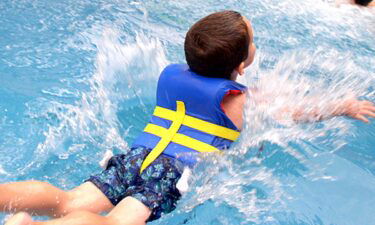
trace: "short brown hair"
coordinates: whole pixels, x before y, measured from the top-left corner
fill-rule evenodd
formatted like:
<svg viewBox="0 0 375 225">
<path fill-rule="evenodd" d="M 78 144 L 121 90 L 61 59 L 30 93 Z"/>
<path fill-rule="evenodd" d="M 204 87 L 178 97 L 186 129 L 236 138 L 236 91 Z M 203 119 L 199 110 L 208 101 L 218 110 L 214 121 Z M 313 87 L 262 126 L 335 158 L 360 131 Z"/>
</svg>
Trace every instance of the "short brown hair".
<svg viewBox="0 0 375 225">
<path fill-rule="evenodd" d="M 240 13 L 233 11 L 223 11 L 208 15 L 197 22 L 190 28 L 186 35 L 184 47 L 186 60 L 191 70 L 201 75 L 211 77 L 217 77 L 229 79 L 233 70 L 248 58 L 248 51 L 250 38 L 248 32 L 248 28 Z"/>
<path fill-rule="evenodd" d="M 371 0 L 355 0 L 355 3 L 359 5 L 366 6 L 371 2 L 373 1 Z"/>
</svg>

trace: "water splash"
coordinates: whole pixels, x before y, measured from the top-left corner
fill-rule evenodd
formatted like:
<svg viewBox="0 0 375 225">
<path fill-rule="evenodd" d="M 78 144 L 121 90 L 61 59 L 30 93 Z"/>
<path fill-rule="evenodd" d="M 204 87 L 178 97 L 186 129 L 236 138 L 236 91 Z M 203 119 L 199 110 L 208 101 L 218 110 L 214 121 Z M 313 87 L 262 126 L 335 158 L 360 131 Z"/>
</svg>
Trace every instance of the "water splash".
<svg viewBox="0 0 375 225">
<path fill-rule="evenodd" d="M 8 175 L 8 173 L 3 169 L 1 165 L 0 166 L 0 174 L 4 175 Z"/>
<path fill-rule="evenodd" d="M 71 104 L 58 101 L 49 101 L 46 106 L 44 98 L 40 100 L 38 108 L 45 109 L 37 112 L 31 111 L 29 117 L 37 120 L 46 119 L 55 122 L 48 125 L 48 129 L 44 132 L 45 140 L 38 145 L 34 157 L 38 159 L 24 169 L 32 167 L 36 162 L 41 163 L 46 160 L 49 154 L 56 154 L 62 159 L 66 159 L 71 154 L 77 153 L 89 148 L 100 149 L 94 153 L 97 155 L 108 150 L 119 149 L 126 152 L 129 144 L 123 139 L 129 132 L 129 128 L 135 124 L 122 124 L 119 119 L 118 114 L 122 109 L 135 104 L 140 105 L 146 111 L 146 105 L 153 101 L 157 76 L 167 63 L 161 43 L 156 39 L 149 39 L 143 34 L 138 35 L 134 43 L 122 44 L 118 31 L 111 29 L 105 29 L 102 36 L 98 37 L 91 34 L 91 43 L 97 47 L 96 68 L 94 74 L 86 79 L 79 80 L 79 83 L 87 87 L 87 91 L 80 91 L 79 93 L 61 88 L 46 89 L 43 93 L 61 97 L 67 97 L 71 95 L 79 96 L 79 100 Z M 123 132 L 121 125 L 126 126 Z M 129 115 L 121 115 L 122 118 Z"/>
<path fill-rule="evenodd" d="M 254 74 L 257 80 L 247 78 L 246 82 L 250 87 L 254 91 L 249 94 L 245 115 L 246 124 L 245 133 L 246 143 L 250 146 L 258 145 L 269 136 L 269 140 L 283 146 L 290 141 L 301 139 L 311 141 L 326 134 L 335 129 L 337 137 L 343 136 L 351 127 L 347 120 L 337 119 L 328 120 L 318 125 L 313 123 L 308 124 L 304 123 L 300 124 L 296 124 L 293 119 L 293 109 L 301 109 L 308 114 L 316 109 L 325 117 L 329 117 L 335 107 L 348 98 L 360 98 L 374 101 L 374 93 L 372 89 L 375 81 L 374 74 L 361 68 L 352 61 L 350 55 L 343 55 L 334 50 L 326 51 L 318 50 L 312 54 L 293 53 L 280 58 L 277 64 L 271 69 L 267 70 L 261 68 L 261 59 L 257 60 L 254 70 Z M 375 62 L 370 57 L 368 60 Z"/>
</svg>

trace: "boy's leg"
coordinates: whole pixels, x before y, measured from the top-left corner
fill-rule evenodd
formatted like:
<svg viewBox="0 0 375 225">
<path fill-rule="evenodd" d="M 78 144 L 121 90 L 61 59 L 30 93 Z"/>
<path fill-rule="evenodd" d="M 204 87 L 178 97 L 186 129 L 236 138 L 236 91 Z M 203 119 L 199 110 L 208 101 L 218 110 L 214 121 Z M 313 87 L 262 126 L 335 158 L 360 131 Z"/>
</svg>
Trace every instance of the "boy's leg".
<svg viewBox="0 0 375 225">
<path fill-rule="evenodd" d="M 151 210 L 145 205 L 140 201 L 135 198 L 131 197 L 127 197 L 121 201 L 116 207 L 111 210 L 107 217 L 114 221 L 116 225 L 139 224 L 145 224 L 147 220 L 150 216 L 151 214 Z"/>
<path fill-rule="evenodd" d="M 101 216 L 91 212 L 85 211 L 76 211 L 71 213 L 66 216 L 61 218 L 43 222 L 31 222 L 29 216 L 25 214 L 18 214 L 11 218 L 5 225 L 141 225 L 145 224 L 151 212 L 145 205 L 136 199 L 131 197 L 126 197 L 106 216 Z"/>
<path fill-rule="evenodd" d="M 77 210 L 84 210 L 96 213 L 112 210 L 113 206 L 107 198 L 94 184 L 87 182 L 72 190 L 65 192 L 47 183 L 38 181 L 27 181 L 23 182 L 17 182 L 4 184 L 0 184 L 0 212 L 12 212 L 25 211 L 34 214 L 41 215 L 45 215 L 53 217 L 59 217 Z"/>
</svg>

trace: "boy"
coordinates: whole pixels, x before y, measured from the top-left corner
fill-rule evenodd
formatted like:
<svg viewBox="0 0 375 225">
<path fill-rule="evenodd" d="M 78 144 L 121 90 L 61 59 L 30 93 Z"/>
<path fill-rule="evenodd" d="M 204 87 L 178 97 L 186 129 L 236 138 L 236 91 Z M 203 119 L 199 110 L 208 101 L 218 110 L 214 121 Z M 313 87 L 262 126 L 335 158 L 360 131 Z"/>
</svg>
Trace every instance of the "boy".
<svg viewBox="0 0 375 225">
<path fill-rule="evenodd" d="M 246 93 L 246 87 L 236 82 L 237 75 L 244 75 L 244 69 L 252 63 L 256 49 L 253 40 L 253 32 L 250 22 L 235 11 L 224 11 L 209 15 L 193 25 L 186 35 L 185 44 L 185 54 L 188 65 L 169 65 L 160 75 L 157 92 L 157 105 L 150 122 L 134 143 L 129 153 L 112 157 L 105 171 L 92 177 L 86 182 L 72 191 L 65 192 L 46 183 L 30 181 L 0 185 L 0 208 L 6 211 L 25 211 L 39 215 L 46 215 L 57 218 L 46 222 L 33 222 L 27 213 L 18 213 L 8 221 L 7 225 L 23 224 L 80 225 L 107 225 L 144 224 L 160 217 L 162 213 L 167 213 L 173 210 L 180 195 L 176 185 L 185 166 L 193 166 L 200 152 L 217 152 L 229 148 L 232 142 L 236 140 L 242 127 L 242 115 Z M 375 117 L 375 106 L 367 101 L 349 100 L 332 110 L 331 116 L 346 115 L 365 121 L 365 116 Z M 296 120 L 303 120 L 307 114 L 301 109 L 297 109 L 292 112 Z M 316 111 L 306 116 L 318 119 L 325 119 Z M 100 212 L 109 212 L 108 216 L 100 216 Z"/>
</svg>

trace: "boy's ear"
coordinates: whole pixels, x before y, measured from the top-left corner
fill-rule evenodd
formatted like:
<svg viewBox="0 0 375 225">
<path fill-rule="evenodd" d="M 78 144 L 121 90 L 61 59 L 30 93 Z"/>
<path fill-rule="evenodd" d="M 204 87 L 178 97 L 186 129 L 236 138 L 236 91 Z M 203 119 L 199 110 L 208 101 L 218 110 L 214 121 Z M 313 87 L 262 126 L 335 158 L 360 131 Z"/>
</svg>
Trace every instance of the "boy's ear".
<svg viewBox="0 0 375 225">
<path fill-rule="evenodd" d="M 244 62 L 240 62 L 242 63 L 236 68 L 235 69 L 239 75 L 243 75 L 244 74 L 245 64 Z"/>
</svg>

